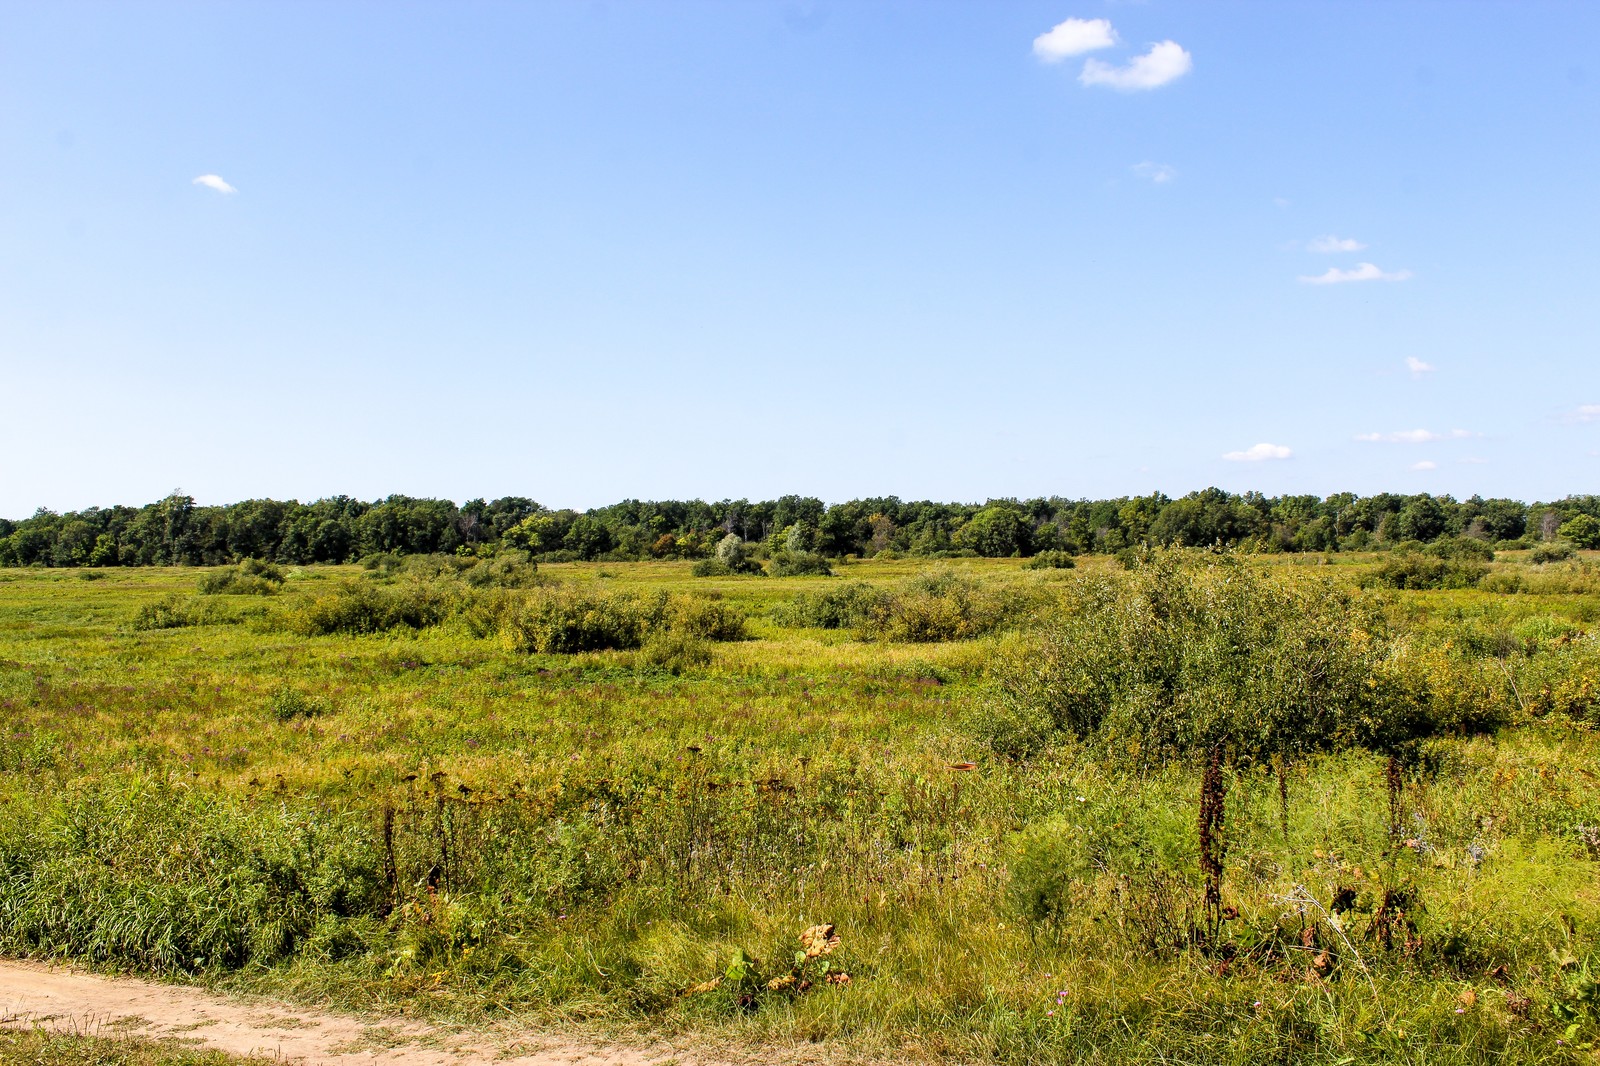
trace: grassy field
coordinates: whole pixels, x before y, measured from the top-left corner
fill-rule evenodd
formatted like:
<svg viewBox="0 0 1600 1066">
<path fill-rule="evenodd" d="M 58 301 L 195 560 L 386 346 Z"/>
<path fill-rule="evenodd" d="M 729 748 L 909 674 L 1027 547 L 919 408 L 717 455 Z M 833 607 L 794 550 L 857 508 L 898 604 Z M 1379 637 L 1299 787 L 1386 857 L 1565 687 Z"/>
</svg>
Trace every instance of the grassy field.
<svg viewBox="0 0 1600 1066">
<path fill-rule="evenodd" d="M 752 1040 L 833 1040 L 858 1053 L 1018 1062 L 1593 1062 L 1600 1023 L 1600 739 L 1594 733 L 1600 603 L 1593 560 L 1533 568 L 1511 556 L 1491 565 L 1515 591 L 1387 592 L 1387 622 L 1431 695 L 1495 724 L 1426 740 L 1405 768 L 1400 810 L 1391 812 L 1382 758 L 1354 749 L 1294 762 L 1280 784 L 1267 766 L 1231 765 L 1223 933 L 1197 940 L 1196 770 L 1181 763 L 1135 770 L 1091 745 L 1061 744 L 1019 760 L 984 745 L 996 663 L 1026 663 L 1048 618 L 1080 582 L 1121 572 L 1105 558 L 1068 570 L 1024 570 L 1018 560 L 851 562 L 832 578 L 692 578 L 685 563 L 542 566 L 540 588 L 475 590 L 445 576 L 320 567 L 291 570 L 270 595 L 199 595 L 202 570 L 0 570 L 0 950 L 366 1007 L 461 1019 L 507 1017 Z M 633 649 L 545 653 L 527 597 L 566 604 L 632 603 L 660 633 Z M 432 603 L 422 629 L 318 633 L 333 601 L 373 590 Z M 819 628 L 816 595 L 862 583 L 900 597 L 854 627 Z M 1373 559 L 1276 557 L 1262 564 L 1290 580 L 1359 581 Z M 743 639 L 705 639 L 707 608 L 745 614 Z"/>
</svg>

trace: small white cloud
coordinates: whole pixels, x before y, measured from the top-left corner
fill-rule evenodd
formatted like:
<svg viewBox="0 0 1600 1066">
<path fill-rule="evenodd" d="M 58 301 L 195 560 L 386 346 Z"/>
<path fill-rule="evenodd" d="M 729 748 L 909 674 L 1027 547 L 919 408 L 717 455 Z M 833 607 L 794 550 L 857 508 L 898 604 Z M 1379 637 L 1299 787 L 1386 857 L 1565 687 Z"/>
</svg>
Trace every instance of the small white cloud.
<svg viewBox="0 0 1600 1066">
<path fill-rule="evenodd" d="M 1364 442 L 1411 444 L 1431 443 L 1440 441 L 1472 438 L 1479 435 L 1463 429 L 1453 429 L 1446 433 L 1440 433 L 1423 429 L 1414 429 L 1384 433 L 1375 432 L 1357 435 L 1355 439 Z"/>
<path fill-rule="evenodd" d="M 1409 356 L 1404 360 L 1408 370 L 1414 378 L 1419 378 L 1428 373 L 1433 372 L 1436 368 L 1432 365 L 1414 356 Z"/>
<path fill-rule="evenodd" d="M 204 186 L 225 194 L 234 194 L 237 190 L 220 176 L 215 174 L 204 174 L 193 179 L 192 184 Z"/>
<path fill-rule="evenodd" d="M 1086 86 L 1103 85 L 1122 91 L 1148 90 L 1163 86 L 1192 70 L 1192 56 L 1174 41 L 1168 40 L 1153 45 L 1147 53 L 1134 57 L 1126 65 L 1118 67 L 1093 58 L 1087 60 L 1079 76 L 1080 83 Z"/>
<path fill-rule="evenodd" d="M 1429 460 L 1423 460 L 1411 465 L 1411 470 L 1422 471 L 1431 471 L 1437 469 L 1437 463 Z"/>
<path fill-rule="evenodd" d="M 1222 458 L 1229 461 L 1254 462 L 1272 460 L 1285 460 L 1292 457 L 1292 452 L 1290 448 L 1281 445 L 1263 442 L 1256 444 L 1245 450 L 1225 453 Z"/>
<path fill-rule="evenodd" d="M 1273 204 L 1280 209 L 1287 208 L 1292 203 L 1289 199 L 1282 197 L 1274 197 Z"/>
<path fill-rule="evenodd" d="M 1578 422 L 1591 422 L 1600 421 L 1600 404 L 1584 404 L 1579 406 L 1568 415 L 1568 420 Z"/>
<path fill-rule="evenodd" d="M 1177 171 L 1168 164 L 1158 164 L 1147 161 L 1135 165 L 1131 168 L 1136 175 L 1157 184 L 1167 183 L 1175 178 Z"/>
<path fill-rule="evenodd" d="M 1069 57 L 1112 46 L 1118 40 L 1109 20 L 1069 18 L 1034 39 L 1032 49 L 1035 56 L 1043 62 L 1054 63 Z"/>
<path fill-rule="evenodd" d="M 1352 238 L 1341 238 L 1331 235 L 1324 235 L 1312 239 L 1307 245 L 1307 249 L 1312 252 L 1328 254 L 1353 252 L 1364 250 L 1368 245 Z"/>
<path fill-rule="evenodd" d="M 1301 282 L 1311 284 L 1330 284 L 1381 280 L 1394 282 L 1407 280 L 1413 276 L 1411 271 L 1403 270 L 1392 272 L 1385 272 L 1372 263 L 1360 263 L 1353 269 L 1342 269 L 1331 267 L 1321 275 L 1298 277 Z"/>
</svg>

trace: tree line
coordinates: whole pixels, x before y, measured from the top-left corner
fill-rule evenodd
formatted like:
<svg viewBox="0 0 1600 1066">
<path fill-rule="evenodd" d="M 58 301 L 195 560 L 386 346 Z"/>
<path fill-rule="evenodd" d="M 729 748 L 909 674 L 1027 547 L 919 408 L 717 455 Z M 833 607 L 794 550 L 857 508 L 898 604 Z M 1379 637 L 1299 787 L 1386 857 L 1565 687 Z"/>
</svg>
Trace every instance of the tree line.
<svg viewBox="0 0 1600 1066">
<path fill-rule="evenodd" d="M 815 497 L 787 496 L 765 501 L 627 501 L 584 511 L 548 508 L 526 497 L 453 501 L 393 495 L 373 503 L 340 496 L 305 503 L 264 499 L 204 507 L 180 491 L 142 507 L 118 506 L 57 514 L 44 508 L 22 521 L 0 519 L 0 566 L 82 566 L 219 565 L 254 557 L 288 564 L 345 563 L 382 554 L 492 554 L 501 549 L 527 552 L 541 561 L 707 559 L 729 534 L 768 551 L 806 552 L 829 556 L 1031 556 L 1041 552 L 1114 553 L 1141 545 L 1224 546 L 1267 552 L 1346 552 L 1462 536 L 1507 549 L 1560 538 L 1586 548 L 1600 547 L 1600 495 L 1571 496 L 1549 503 L 1425 494 L 1262 495 L 1209 488 L 1177 498 L 1159 494 L 1098 500 L 1060 498 L 994 499 L 978 504 L 872 498 L 827 505 Z"/>
</svg>

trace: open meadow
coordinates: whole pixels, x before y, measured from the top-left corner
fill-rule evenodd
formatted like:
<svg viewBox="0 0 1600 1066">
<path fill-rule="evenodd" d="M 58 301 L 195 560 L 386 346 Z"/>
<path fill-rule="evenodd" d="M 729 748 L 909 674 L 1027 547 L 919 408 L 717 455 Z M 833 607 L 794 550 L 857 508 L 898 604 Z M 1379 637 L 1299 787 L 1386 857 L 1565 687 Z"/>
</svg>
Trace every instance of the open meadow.
<svg viewBox="0 0 1600 1066">
<path fill-rule="evenodd" d="M 359 1008 L 470 1021 L 508 1019 L 749 1043 L 827 1041 L 851 1056 L 1013 1062 L 1594 1062 L 1600 1019 L 1600 566 L 1585 557 L 1538 566 L 1504 552 L 1474 589 L 1366 591 L 1384 556 L 1219 557 L 1177 552 L 1043 569 L 1006 559 L 845 561 L 832 577 L 693 577 L 688 562 L 465 565 L 434 556 L 356 566 L 0 570 L 0 951 Z M 1158 605 L 1165 589 L 1259 596 L 1283 624 L 1250 629 L 1268 608 L 1208 598 L 1186 626 L 1227 608 L 1242 627 L 1204 642 Z M 1238 642 L 1253 663 L 1269 645 L 1283 672 L 1230 674 Z M 1168 729 L 1140 711 L 1197 705 Z M 1226 726 L 1196 725 L 1208 707 L 1228 712 Z"/>
</svg>

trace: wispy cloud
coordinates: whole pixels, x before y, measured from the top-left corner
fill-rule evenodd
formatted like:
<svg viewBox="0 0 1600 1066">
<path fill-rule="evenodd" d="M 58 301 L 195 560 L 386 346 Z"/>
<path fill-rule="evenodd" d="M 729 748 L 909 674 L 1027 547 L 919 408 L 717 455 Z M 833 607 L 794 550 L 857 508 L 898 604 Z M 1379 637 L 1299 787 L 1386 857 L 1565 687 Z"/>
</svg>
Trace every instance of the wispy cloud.
<svg viewBox="0 0 1600 1066">
<path fill-rule="evenodd" d="M 1405 360 L 1406 367 L 1414 378 L 1420 378 L 1428 373 L 1433 372 L 1436 368 L 1432 365 L 1414 356 L 1408 356 Z"/>
<path fill-rule="evenodd" d="M 238 190 L 217 174 L 203 174 L 193 179 L 192 184 L 208 187 L 220 193 L 233 194 Z"/>
<path fill-rule="evenodd" d="M 1150 90 L 1169 83 L 1192 70 L 1192 55 L 1174 41 L 1167 40 L 1153 45 L 1147 53 L 1135 57 L 1123 66 L 1115 66 L 1094 58 L 1087 59 L 1079 77 L 1079 82 L 1086 86 L 1103 85 L 1122 91 Z"/>
<path fill-rule="evenodd" d="M 1109 20 L 1068 18 L 1033 40 L 1033 54 L 1044 63 L 1055 63 L 1069 57 L 1112 46 L 1118 39 Z"/>
<path fill-rule="evenodd" d="M 1131 168 L 1135 175 L 1157 184 L 1171 182 L 1176 176 L 1177 172 L 1172 166 L 1165 164 L 1158 164 L 1148 161 L 1136 164 Z"/>
<path fill-rule="evenodd" d="M 1368 245 L 1352 238 L 1341 238 L 1331 235 L 1324 235 L 1312 239 L 1307 245 L 1307 249 L 1312 252 L 1327 254 L 1354 252 L 1364 250 Z"/>
<path fill-rule="evenodd" d="M 1283 209 L 1288 207 L 1291 205 L 1291 201 L 1287 198 L 1281 197 L 1274 197 L 1273 202 L 1274 206 Z"/>
<path fill-rule="evenodd" d="M 1414 429 L 1383 433 L 1375 432 L 1357 435 L 1355 440 L 1365 442 L 1411 444 L 1420 444 L 1472 438 L 1480 435 L 1464 429 L 1453 429 L 1444 433 L 1436 432 L 1425 429 Z"/>
<path fill-rule="evenodd" d="M 1286 446 L 1263 442 L 1244 450 L 1227 452 L 1222 457 L 1225 461 L 1254 462 L 1273 460 L 1285 460 L 1292 457 L 1292 450 Z"/>
<path fill-rule="evenodd" d="M 1392 272 L 1385 272 L 1372 263 L 1360 263 L 1350 270 L 1331 267 L 1323 274 L 1310 276 L 1304 274 L 1298 278 L 1303 283 L 1323 285 L 1351 282 L 1378 281 L 1398 282 L 1408 280 L 1413 276 L 1411 270 L 1403 270 Z"/>
<path fill-rule="evenodd" d="M 1423 460 L 1416 463 L 1412 464 L 1411 469 L 1417 471 L 1431 471 L 1437 469 L 1437 463 L 1430 460 Z"/>
<path fill-rule="evenodd" d="M 1600 404 L 1582 404 L 1567 414 L 1567 420 L 1577 422 L 1591 422 L 1600 421 Z"/>
</svg>

